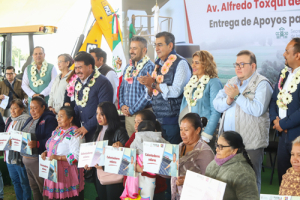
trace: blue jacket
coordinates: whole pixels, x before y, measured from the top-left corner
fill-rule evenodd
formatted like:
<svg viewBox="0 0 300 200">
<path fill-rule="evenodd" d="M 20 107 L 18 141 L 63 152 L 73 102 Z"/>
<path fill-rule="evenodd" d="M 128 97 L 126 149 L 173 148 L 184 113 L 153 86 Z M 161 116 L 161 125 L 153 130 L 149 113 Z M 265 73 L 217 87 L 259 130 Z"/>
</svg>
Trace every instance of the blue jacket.
<svg viewBox="0 0 300 200">
<path fill-rule="evenodd" d="M 92 141 L 92 137 L 95 132 L 97 128 L 96 110 L 99 103 L 107 101 L 112 102 L 113 102 L 113 88 L 110 82 L 104 75 L 100 75 L 96 80 L 95 84 L 90 88 L 90 90 L 87 103 L 85 107 L 81 107 L 76 104 L 74 109 L 77 121 L 78 122 L 79 120 L 81 124 L 88 132 L 85 136 L 86 141 L 88 142 Z M 94 71 L 89 78 L 87 82 L 78 93 L 78 99 L 81 100 L 83 96 L 83 90 L 87 85 L 94 74 Z M 80 81 L 78 77 L 76 84 L 75 82 L 75 87 L 77 83 L 79 81 Z"/>
<path fill-rule="evenodd" d="M 222 84 L 218 78 L 213 78 L 209 80 L 208 84 L 205 85 L 205 88 L 203 92 L 203 96 L 201 99 L 197 100 L 197 102 L 195 106 L 191 107 L 191 111 L 198 114 L 202 117 L 206 117 L 208 121 L 207 125 L 203 131 L 202 134 L 205 138 L 211 139 L 219 121 L 221 114 L 215 110 L 213 105 L 213 101 L 218 93 L 222 88 Z M 187 102 L 185 97 L 183 97 L 182 103 L 180 109 L 180 113 L 187 106 Z"/>
<path fill-rule="evenodd" d="M 46 150 L 45 145 L 47 141 L 51 136 L 53 131 L 55 130 L 58 125 L 55 114 L 54 115 L 52 111 L 46 110 L 42 115 L 39 120 L 36 126 L 35 133 L 36 137 L 36 141 L 39 141 L 38 154 L 40 154 Z M 26 121 L 24 125 L 21 130 L 23 131 L 23 130 L 26 126 L 33 118 L 30 116 Z"/>
<path fill-rule="evenodd" d="M 293 93 L 291 93 L 293 99 L 291 103 L 287 105 L 288 109 L 287 112 L 287 116 L 279 121 L 280 126 L 283 130 L 287 130 L 289 132 L 285 133 L 281 133 L 283 134 L 287 134 L 288 137 L 287 137 L 290 142 L 300 135 L 300 88 L 300 84 L 297 85 L 297 90 Z M 275 120 L 278 115 L 279 118 L 279 109 L 276 103 L 277 99 L 277 96 L 279 92 L 278 86 L 279 78 L 276 84 L 271 100 L 269 108 L 270 122 L 272 127 L 274 125 L 273 122 Z M 283 86 L 290 72 L 286 72 L 286 77 L 283 81 Z"/>
</svg>

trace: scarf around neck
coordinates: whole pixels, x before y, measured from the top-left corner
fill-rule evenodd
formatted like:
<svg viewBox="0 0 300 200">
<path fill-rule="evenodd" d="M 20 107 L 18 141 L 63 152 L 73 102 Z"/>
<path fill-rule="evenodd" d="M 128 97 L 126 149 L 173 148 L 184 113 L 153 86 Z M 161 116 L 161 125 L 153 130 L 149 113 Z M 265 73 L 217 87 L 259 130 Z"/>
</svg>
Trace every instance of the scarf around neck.
<svg viewBox="0 0 300 200">
<path fill-rule="evenodd" d="M 14 123 L 16 120 L 17 122 L 13 128 L 13 130 L 17 131 L 21 131 L 21 129 L 25 123 L 26 121 L 30 116 L 25 112 L 22 113 L 22 114 L 15 118 L 11 117 L 12 120 L 11 123 Z M 23 167 L 22 156 L 21 158 L 20 152 L 18 152 L 10 150 L 8 156 L 8 160 L 6 161 L 10 164 L 16 164 L 22 167 Z"/>
<path fill-rule="evenodd" d="M 233 158 L 236 154 L 232 155 L 231 155 L 225 158 L 221 159 L 220 159 L 215 156 L 214 160 L 215 160 L 218 166 L 221 166 L 228 161 Z"/>
</svg>

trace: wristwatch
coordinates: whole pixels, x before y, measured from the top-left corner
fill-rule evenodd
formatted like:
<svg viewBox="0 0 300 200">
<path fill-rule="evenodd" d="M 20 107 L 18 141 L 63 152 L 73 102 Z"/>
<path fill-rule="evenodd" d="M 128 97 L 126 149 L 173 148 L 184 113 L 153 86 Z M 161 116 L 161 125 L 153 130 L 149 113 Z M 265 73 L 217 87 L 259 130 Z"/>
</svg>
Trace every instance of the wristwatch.
<svg viewBox="0 0 300 200">
<path fill-rule="evenodd" d="M 240 93 L 234 97 L 234 100 L 235 102 L 240 95 Z"/>
<path fill-rule="evenodd" d="M 152 83 L 151 86 L 153 89 L 156 89 L 157 83 L 156 81 Z"/>
</svg>

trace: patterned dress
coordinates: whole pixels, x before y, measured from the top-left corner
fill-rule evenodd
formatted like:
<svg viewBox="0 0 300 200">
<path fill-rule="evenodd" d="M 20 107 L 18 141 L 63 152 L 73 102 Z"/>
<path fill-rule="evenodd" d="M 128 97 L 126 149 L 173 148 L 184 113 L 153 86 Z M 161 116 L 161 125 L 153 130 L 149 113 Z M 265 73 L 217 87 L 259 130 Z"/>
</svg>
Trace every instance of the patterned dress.
<svg viewBox="0 0 300 200">
<path fill-rule="evenodd" d="M 67 161 L 57 161 L 58 165 L 58 169 L 57 176 L 58 180 L 57 183 L 53 182 L 49 180 L 45 179 L 44 184 L 43 196 L 47 196 L 49 200 L 50 199 L 63 199 L 67 198 L 78 197 L 80 192 L 84 190 L 84 184 L 83 169 L 77 169 L 77 161 L 79 156 L 80 142 L 80 137 L 74 137 L 74 132 L 78 128 L 74 126 L 66 130 L 61 129 L 56 129 L 46 143 L 47 157 L 49 157 L 52 155 L 64 155 L 67 157 Z"/>
</svg>

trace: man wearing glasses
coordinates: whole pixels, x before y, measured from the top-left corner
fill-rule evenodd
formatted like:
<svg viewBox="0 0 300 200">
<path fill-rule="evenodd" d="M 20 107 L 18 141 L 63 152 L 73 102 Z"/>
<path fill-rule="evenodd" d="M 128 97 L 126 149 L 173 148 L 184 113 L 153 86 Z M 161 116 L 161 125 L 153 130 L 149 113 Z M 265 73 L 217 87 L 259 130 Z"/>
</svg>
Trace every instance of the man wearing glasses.
<svg viewBox="0 0 300 200">
<path fill-rule="evenodd" d="M 22 88 L 28 96 L 28 109 L 30 106 L 31 98 L 37 96 L 41 95 L 45 96 L 45 100 L 47 104 L 48 103 L 50 91 L 53 83 L 57 75 L 57 71 L 53 64 L 48 63 L 45 59 L 45 52 L 43 47 L 38 46 L 34 48 L 32 57 L 34 61 L 30 65 L 25 68 L 23 75 L 22 84 Z"/>
<path fill-rule="evenodd" d="M 6 118 L 10 116 L 10 102 L 14 99 L 18 98 L 21 99 L 26 99 L 27 101 L 27 96 L 25 92 L 21 89 L 22 81 L 18 79 L 16 79 L 16 77 L 15 68 L 12 66 L 8 66 L 6 69 L 5 74 L 5 78 L 7 78 L 0 82 L 0 97 L 1 101 L 6 98 L 9 98 L 8 104 L 6 108 L 7 109 L 0 108 L 0 111 L 3 117 Z"/>
<path fill-rule="evenodd" d="M 161 32 L 156 35 L 155 48 L 158 58 L 155 62 L 155 72 L 151 75 L 145 76 L 138 78 L 139 82 L 147 87 L 148 96 L 147 97 L 148 101 L 152 101 L 152 107 L 157 119 L 162 124 L 162 129 L 163 137 L 172 144 L 179 144 L 182 140 L 180 136 L 180 129 L 178 124 L 178 120 L 184 87 L 188 82 L 192 75 L 192 69 L 188 62 L 182 57 L 175 52 L 175 38 L 173 34 L 168 32 Z"/>
<path fill-rule="evenodd" d="M 261 170 L 264 153 L 264 148 L 268 147 L 270 121 L 268 108 L 271 98 L 273 90 L 271 84 L 267 78 L 259 74 L 256 70 L 257 68 L 255 55 L 251 51 L 245 50 L 241 50 L 237 55 L 236 61 L 233 65 L 237 76 L 230 79 L 222 90 L 220 90 L 213 102 L 214 107 L 218 112 L 223 113 L 219 130 L 219 134 L 225 131 L 236 131 L 242 136 L 247 152 L 253 164 L 254 170 L 256 174 L 257 183 L 259 194 L 261 187 Z"/>
</svg>

